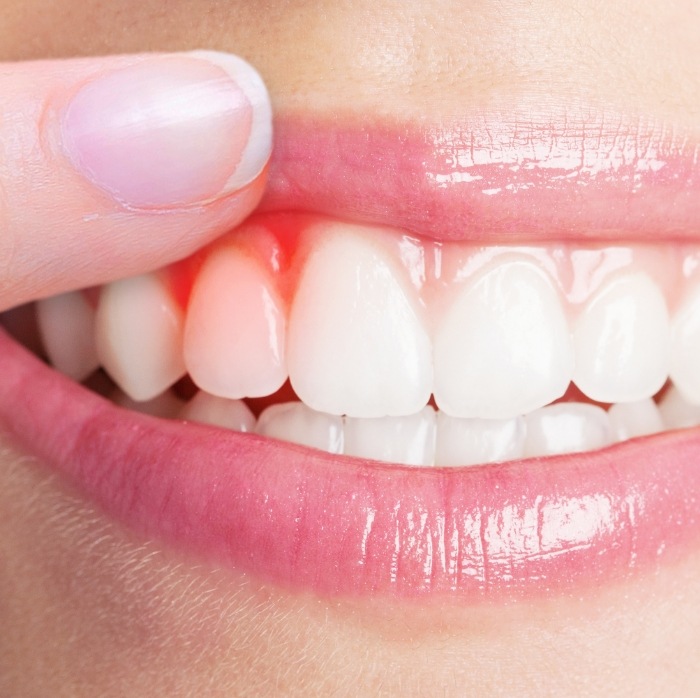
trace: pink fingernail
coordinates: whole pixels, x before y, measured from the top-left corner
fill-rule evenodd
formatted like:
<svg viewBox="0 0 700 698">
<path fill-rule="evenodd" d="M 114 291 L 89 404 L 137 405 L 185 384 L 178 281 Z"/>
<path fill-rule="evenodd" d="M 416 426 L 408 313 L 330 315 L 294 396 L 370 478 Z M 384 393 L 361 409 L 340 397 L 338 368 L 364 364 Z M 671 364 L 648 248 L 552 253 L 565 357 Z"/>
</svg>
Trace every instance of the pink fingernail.
<svg viewBox="0 0 700 698">
<path fill-rule="evenodd" d="M 242 59 L 230 54 L 204 51 L 154 56 L 101 76 L 83 86 L 73 98 L 64 114 L 63 135 L 68 153 L 76 168 L 90 180 L 122 203 L 134 208 L 170 208 L 214 200 L 243 187 L 261 172 L 270 155 L 272 138 L 271 111 L 268 93 L 258 73 Z"/>
</svg>

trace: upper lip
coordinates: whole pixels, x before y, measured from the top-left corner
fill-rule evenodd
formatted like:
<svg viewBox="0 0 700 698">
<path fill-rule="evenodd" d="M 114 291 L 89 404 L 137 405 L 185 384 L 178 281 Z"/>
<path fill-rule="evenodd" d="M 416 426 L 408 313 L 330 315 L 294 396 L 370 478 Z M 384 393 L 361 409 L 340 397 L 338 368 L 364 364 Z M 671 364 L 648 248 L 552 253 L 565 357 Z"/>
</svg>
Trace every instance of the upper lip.
<svg viewBox="0 0 700 698">
<path fill-rule="evenodd" d="M 332 119 L 328 115 L 292 114 L 276 120 L 276 141 L 271 162 L 269 184 L 261 210 L 312 210 L 342 218 L 394 226 L 438 240 L 470 240 L 481 243 L 638 240 L 655 241 L 662 232 L 665 239 L 697 240 L 700 232 L 700 146 L 691 133 L 663 122 L 599 112 L 550 114 L 513 113 L 479 113 L 463 120 L 434 124 L 407 123 Z"/>
</svg>

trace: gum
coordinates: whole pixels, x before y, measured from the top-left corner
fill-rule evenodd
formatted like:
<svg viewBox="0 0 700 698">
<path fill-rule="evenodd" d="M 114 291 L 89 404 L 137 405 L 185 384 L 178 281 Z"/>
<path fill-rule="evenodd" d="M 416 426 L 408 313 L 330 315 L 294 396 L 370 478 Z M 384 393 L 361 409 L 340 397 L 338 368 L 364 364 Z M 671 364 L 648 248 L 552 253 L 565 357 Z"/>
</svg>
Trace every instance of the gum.
<svg viewBox="0 0 700 698">
<path fill-rule="evenodd" d="M 426 317 L 440 317 L 442 309 L 451 303 L 461 286 L 501 262 L 514 257 L 533 261 L 545 271 L 559 290 L 570 318 L 574 319 L 594 293 L 615 274 L 644 271 L 659 285 L 665 296 L 669 312 L 673 314 L 689 284 L 700 282 L 700 246 L 684 244 L 625 244 L 609 245 L 587 242 L 541 245 L 485 245 L 457 242 L 439 242 L 410 235 L 402 230 L 379 226 L 352 226 L 364 230 L 374 243 L 388 251 L 405 271 L 406 279 L 415 291 L 418 302 L 426 311 Z M 316 215 L 283 213 L 257 215 L 194 255 L 163 270 L 174 298 L 186 310 L 195 279 L 206 258 L 217 248 L 233 246 L 254 257 L 275 280 L 279 294 L 288 308 L 291 304 L 299 277 L 309 253 L 322 239 L 325 225 L 338 225 L 338 220 Z"/>
</svg>

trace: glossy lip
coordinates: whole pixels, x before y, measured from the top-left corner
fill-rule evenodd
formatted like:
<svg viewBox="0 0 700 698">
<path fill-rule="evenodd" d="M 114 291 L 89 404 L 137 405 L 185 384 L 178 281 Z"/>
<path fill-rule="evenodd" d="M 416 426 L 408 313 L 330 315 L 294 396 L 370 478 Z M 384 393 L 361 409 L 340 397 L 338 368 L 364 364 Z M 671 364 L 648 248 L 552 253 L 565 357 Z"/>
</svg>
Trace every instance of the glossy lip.
<svg viewBox="0 0 700 698">
<path fill-rule="evenodd" d="M 441 240 L 471 240 L 488 243 L 582 240 L 658 240 L 662 230 L 664 240 L 697 240 L 700 229 L 700 143 L 695 134 L 664 122 L 597 111 L 486 112 L 452 123 L 416 125 L 342 118 L 329 126 L 327 118 L 298 115 L 278 119 L 268 188 L 261 210 L 310 210 L 356 221 L 387 224 Z"/>
<path fill-rule="evenodd" d="M 699 498 L 700 494 L 700 431 L 693 430 L 640 439 L 598 452 L 460 469 L 415 469 L 329 455 L 301 447 L 199 425 L 158 420 L 122 410 L 52 371 L 3 334 L 0 343 L 4 379 L 0 385 L 0 426 L 26 450 L 57 471 L 108 514 L 145 535 L 288 588 L 310 590 L 325 596 L 386 596 L 500 600 L 554 593 L 625 579 L 685 555 L 700 542 Z M 653 130 L 643 154 L 638 136 L 634 158 L 616 162 L 604 129 L 598 147 L 583 168 L 575 165 L 576 130 L 568 122 L 559 130 L 541 127 L 539 145 L 515 140 L 512 126 L 485 123 L 496 146 L 479 150 L 474 130 L 338 128 L 307 121 L 280 123 L 266 208 L 307 210 L 404 227 L 443 240 L 467 238 L 489 242 L 540 240 L 645 238 L 663 229 L 665 239 L 698 237 L 700 214 L 698 146 L 676 132 Z M 473 141 L 467 161 L 460 154 Z"/>
<path fill-rule="evenodd" d="M 146 536 L 165 541 L 204 559 L 227 565 L 290 589 L 313 591 L 327 597 L 345 596 L 454 597 L 469 601 L 526 598 L 626 579 L 677 558 L 700 540 L 700 467 L 700 434 L 697 429 L 640 439 L 598 452 L 459 469 L 414 469 L 334 456 L 298 446 L 200 425 L 161 420 L 123 410 L 53 371 L 1 332 L 0 353 L 6 378 L 0 387 L 0 424 L 23 447 L 66 477 L 81 493 L 113 517 Z"/>
</svg>

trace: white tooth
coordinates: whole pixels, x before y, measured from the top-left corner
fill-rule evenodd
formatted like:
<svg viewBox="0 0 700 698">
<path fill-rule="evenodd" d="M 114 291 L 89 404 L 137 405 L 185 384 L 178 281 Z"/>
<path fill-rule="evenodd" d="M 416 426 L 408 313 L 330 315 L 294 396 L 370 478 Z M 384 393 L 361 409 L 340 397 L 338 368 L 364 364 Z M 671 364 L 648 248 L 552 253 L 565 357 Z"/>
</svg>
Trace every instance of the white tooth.
<svg viewBox="0 0 700 698">
<path fill-rule="evenodd" d="M 680 391 L 673 385 L 663 396 L 659 403 L 659 409 L 664 424 L 667 429 L 677 429 L 693 427 L 700 425 L 700 405 L 692 404 L 688 402 Z"/>
<path fill-rule="evenodd" d="M 574 381 L 581 391 L 593 400 L 604 402 L 635 402 L 654 395 L 663 385 L 668 375 L 670 334 L 669 319 L 664 297 L 656 283 L 643 273 L 632 273 L 617 277 L 600 289 L 587 304 L 575 325 L 574 338 L 576 357 Z"/>
<path fill-rule="evenodd" d="M 573 368 L 573 356 L 570 334 L 559 296 L 547 276 L 533 263 L 520 259 L 500 263 L 475 281 L 466 285 L 445 315 L 435 337 L 435 400 L 440 409 L 450 416 L 507 419 L 540 407 L 563 395 L 569 385 Z"/>
<path fill-rule="evenodd" d="M 182 356 L 182 333 L 183 321 L 182 312 L 160 277 L 155 274 L 147 274 L 110 283 L 102 288 L 96 319 L 96 339 L 98 355 L 103 366 L 124 392 L 136 401 L 146 401 L 160 394 L 185 374 L 185 368 Z"/>
<path fill-rule="evenodd" d="M 270 406 L 262 412 L 257 423 L 256 432 L 262 435 L 316 448 L 332 453 L 338 454 L 343 452 L 344 433 L 342 417 L 316 412 L 300 402 L 292 402 Z"/>
<path fill-rule="evenodd" d="M 185 362 L 193 381 L 208 393 L 232 399 L 264 396 L 276 392 L 286 380 L 285 346 L 286 318 L 281 301 L 270 279 L 257 262 L 239 249 L 224 248 L 215 252 L 209 257 L 198 275 L 189 303 L 186 322 L 184 345 Z"/>
<path fill-rule="evenodd" d="M 688 401 L 700 405 L 700 283 L 687 294 L 673 319 L 672 328 L 672 342 L 670 366 L 670 377 L 674 384 L 683 394 Z"/>
<path fill-rule="evenodd" d="M 525 456 L 538 456 L 585 451 L 604 447 L 614 442 L 608 416 L 605 410 L 595 405 L 571 402 L 551 405 L 535 411 L 526 416 L 527 434 L 525 449 Z"/>
<path fill-rule="evenodd" d="M 663 431 L 664 427 L 660 412 L 653 399 L 649 398 L 633 403 L 617 403 L 611 406 L 608 411 L 612 432 L 617 441 L 622 441 L 633 438 Z"/>
<path fill-rule="evenodd" d="M 366 237 L 360 227 L 339 224 L 327 226 L 318 236 L 316 245 L 305 265 L 290 316 L 288 354 L 290 379 L 297 394 L 303 402 L 320 411 L 360 417 L 413 414 L 427 404 L 432 386 L 432 374 L 430 341 L 419 317 L 413 295 L 400 269 L 378 243 Z"/>
<path fill-rule="evenodd" d="M 472 465 L 491 462 L 501 462 L 522 457 L 526 434 L 524 417 L 518 417 L 507 420 L 464 419 L 451 417 L 438 411 L 435 464 L 441 466 Z"/>
<path fill-rule="evenodd" d="M 255 430 L 256 420 L 249 408 L 241 400 L 230 400 L 212 395 L 200 390 L 182 409 L 178 415 L 180 419 L 218 426 L 241 432 L 251 432 Z"/>
<path fill-rule="evenodd" d="M 85 379 L 98 368 L 99 364 L 95 342 L 95 313 L 83 294 L 77 291 L 55 296 L 38 301 L 36 305 L 38 324 L 45 350 L 52 364 L 61 372 L 79 382 Z"/>
<path fill-rule="evenodd" d="M 345 455 L 353 456 L 409 465 L 425 466 L 434 464 L 435 446 L 436 417 L 433 407 L 427 406 L 417 413 L 409 416 L 372 418 L 368 419 L 349 417 L 345 419 Z"/>
<path fill-rule="evenodd" d="M 146 401 L 136 401 L 117 388 L 111 396 L 111 401 L 129 410 L 156 417 L 169 419 L 177 417 L 183 408 L 184 402 L 171 391 L 167 390 L 154 398 Z"/>
</svg>

